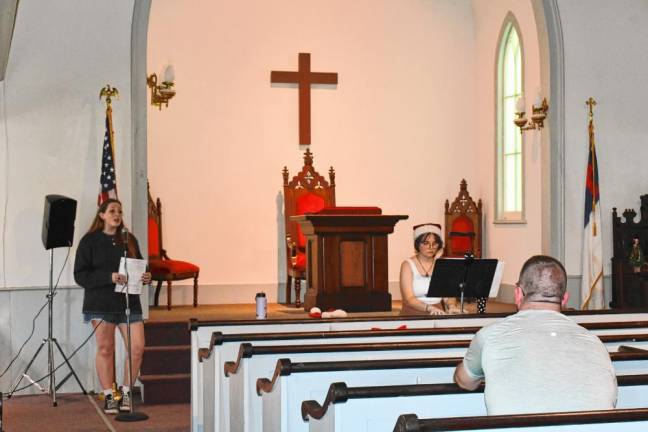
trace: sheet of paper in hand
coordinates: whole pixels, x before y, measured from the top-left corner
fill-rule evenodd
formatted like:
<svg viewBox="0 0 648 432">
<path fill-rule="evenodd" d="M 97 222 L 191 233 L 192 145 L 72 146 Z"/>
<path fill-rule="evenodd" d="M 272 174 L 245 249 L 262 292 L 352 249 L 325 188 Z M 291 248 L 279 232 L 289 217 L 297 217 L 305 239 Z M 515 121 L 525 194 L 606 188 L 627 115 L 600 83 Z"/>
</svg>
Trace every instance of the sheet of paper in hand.
<svg viewBox="0 0 648 432">
<path fill-rule="evenodd" d="M 147 260 L 140 259 L 126 258 L 126 263 L 123 256 L 120 261 L 119 273 L 127 275 L 128 279 L 128 294 L 141 294 L 143 285 L 141 278 L 143 273 L 146 272 Z M 115 284 L 115 292 L 123 293 L 126 292 L 126 284 Z"/>
</svg>

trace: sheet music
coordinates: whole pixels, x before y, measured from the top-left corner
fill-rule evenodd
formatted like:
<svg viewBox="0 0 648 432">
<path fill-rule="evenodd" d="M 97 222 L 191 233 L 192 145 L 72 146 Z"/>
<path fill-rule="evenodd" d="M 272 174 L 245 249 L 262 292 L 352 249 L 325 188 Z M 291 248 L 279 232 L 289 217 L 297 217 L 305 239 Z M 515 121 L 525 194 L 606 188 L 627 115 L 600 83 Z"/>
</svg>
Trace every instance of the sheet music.
<svg viewBox="0 0 648 432">
<path fill-rule="evenodd" d="M 493 279 L 490 290 L 489 295 L 490 298 L 494 298 L 497 297 L 501 282 L 503 275 L 504 268 L 505 264 L 503 261 L 498 261 Z"/>
<path fill-rule="evenodd" d="M 141 259 L 126 258 L 126 265 L 123 256 L 120 261 L 119 270 L 120 274 L 127 274 L 128 278 L 128 293 L 138 295 L 142 292 L 143 283 L 141 279 L 144 272 L 146 272 L 146 268 L 148 263 L 147 260 Z M 126 284 L 115 284 L 115 292 L 124 293 L 126 290 Z M 126 273 L 126 268 L 128 272 Z"/>
</svg>

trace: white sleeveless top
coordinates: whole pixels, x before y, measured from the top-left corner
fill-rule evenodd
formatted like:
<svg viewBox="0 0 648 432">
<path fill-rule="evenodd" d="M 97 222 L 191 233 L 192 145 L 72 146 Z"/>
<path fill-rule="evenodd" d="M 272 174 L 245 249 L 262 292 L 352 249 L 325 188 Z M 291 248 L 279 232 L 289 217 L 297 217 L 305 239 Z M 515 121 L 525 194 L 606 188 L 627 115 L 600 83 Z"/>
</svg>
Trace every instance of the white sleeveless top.
<svg viewBox="0 0 648 432">
<path fill-rule="evenodd" d="M 409 264 L 411 268 L 413 275 L 413 285 L 412 287 L 414 295 L 419 301 L 430 304 L 437 304 L 441 302 L 443 298 L 429 297 L 426 296 L 429 288 L 431 276 L 425 276 L 421 275 L 413 260 L 410 257 L 406 260 Z M 432 266 L 431 272 L 435 266 Z"/>
</svg>

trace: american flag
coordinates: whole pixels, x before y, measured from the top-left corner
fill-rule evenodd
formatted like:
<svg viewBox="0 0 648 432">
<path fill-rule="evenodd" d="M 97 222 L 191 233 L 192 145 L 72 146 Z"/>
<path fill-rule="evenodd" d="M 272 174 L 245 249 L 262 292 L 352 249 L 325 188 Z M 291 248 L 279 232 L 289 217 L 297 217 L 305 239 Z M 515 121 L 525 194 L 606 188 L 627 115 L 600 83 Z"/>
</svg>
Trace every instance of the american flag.
<svg viewBox="0 0 648 432">
<path fill-rule="evenodd" d="M 102 160 L 100 180 L 100 192 L 98 196 L 98 205 L 100 205 L 109 198 L 117 199 L 117 186 L 114 159 L 114 149 L 112 123 L 112 119 L 111 112 L 107 110 L 105 123 L 106 127 L 103 144 Z"/>
<path fill-rule="evenodd" d="M 582 309 L 604 309 L 603 272 L 602 238 L 598 166 L 595 145 L 592 107 L 595 103 L 591 97 L 588 103 L 590 110 L 588 130 L 589 134 L 589 155 L 586 176 L 584 224 L 581 291 Z"/>
</svg>

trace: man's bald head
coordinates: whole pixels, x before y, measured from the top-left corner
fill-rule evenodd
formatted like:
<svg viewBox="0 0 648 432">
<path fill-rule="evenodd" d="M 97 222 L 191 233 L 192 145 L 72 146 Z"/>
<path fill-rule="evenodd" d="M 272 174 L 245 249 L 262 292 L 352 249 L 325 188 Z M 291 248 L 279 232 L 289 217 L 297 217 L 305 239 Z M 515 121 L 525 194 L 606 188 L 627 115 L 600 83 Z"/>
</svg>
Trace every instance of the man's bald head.
<svg viewBox="0 0 648 432">
<path fill-rule="evenodd" d="M 565 268 L 559 261 L 552 257 L 541 255 L 537 255 L 528 259 L 522 267 L 519 278 L 519 285 L 524 294 L 524 302 L 530 302 L 561 303 L 565 295 L 567 278 Z"/>
</svg>

